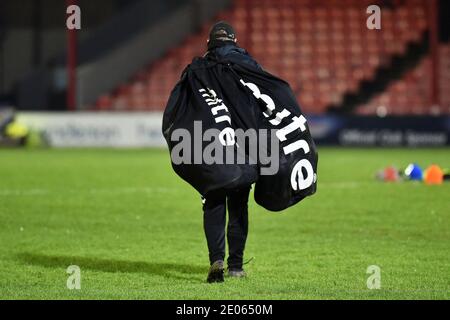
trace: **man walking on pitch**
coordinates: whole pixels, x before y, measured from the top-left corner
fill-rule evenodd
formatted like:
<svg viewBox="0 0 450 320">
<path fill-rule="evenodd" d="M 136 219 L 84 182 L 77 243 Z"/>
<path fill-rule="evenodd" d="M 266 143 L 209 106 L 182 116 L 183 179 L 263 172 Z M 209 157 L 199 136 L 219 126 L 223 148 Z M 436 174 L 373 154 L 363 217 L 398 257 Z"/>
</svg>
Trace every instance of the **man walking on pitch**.
<svg viewBox="0 0 450 320">
<path fill-rule="evenodd" d="M 209 250 L 210 268 L 207 279 L 208 282 L 224 282 L 225 235 L 226 219 L 226 210 L 228 205 L 229 216 L 226 236 L 227 239 L 229 255 L 227 260 L 228 268 L 228 276 L 235 277 L 245 277 L 246 273 L 243 269 L 243 258 L 248 230 L 248 201 L 250 186 L 224 193 L 226 192 L 221 192 L 210 194 L 203 200 L 204 224 L 204 229 Z M 208 41 L 208 51 L 205 56 L 209 57 L 226 58 L 227 60 L 250 64 L 254 67 L 260 68 L 257 62 L 243 49 L 237 46 L 237 41 L 235 33 L 231 25 L 225 22 L 218 22 L 211 29 Z"/>
<path fill-rule="evenodd" d="M 246 51 L 238 46 L 234 29 L 227 22 L 218 22 L 211 28 L 207 45 L 209 51 L 201 58 L 195 58 L 183 73 L 180 80 L 173 89 L 164 112 L 162 130 L 169 147 L 173 170 L 184 180 L 193 186 L 203 197 L 204 228 L 209 252 L 210 267 L 207 279 L 208 283 L 224 281 L 225 242 L 228 242 L 228 275 L 232 277 L 245 277 L 243 258 L 248 232 L 248 200 L 251 184 L 255 183 L 255 202 L 267 210 L 279 212 L 296 204 L 316 192 L 318 156 L 305 118 L 288 83 L 264 70 Z M 271 139 L 265 150 L 275 157 L 276 172 L 267 173 L 267 163 L 261 159 L 260 148 L 257 155 L 251 155 L 250 144 L 254 147 Z M 207 139 L 202 141 L 201 149 L 189 138 L 196 135 L 198 122 L 214 134 L 212 143 Z M 238 131 L 256 130 L 257 143 L 245 138 L 238 144 L 239 136 Z M 246 157 L 244 162 L 227 160 L 227 151 L 240 152 Z M 197 161 L 213 150 L 215 160 L 202 162 Z M 259 132 L 278 132 L 274 134 L 260 136 Z M 278 142 L 283 142 L 283 148 L 278 148 Z M 226 216 L 227 208 L 229 213 L 228 226 Z M 186 138 L 180 138 L 181 132 Z"/>
</svg>

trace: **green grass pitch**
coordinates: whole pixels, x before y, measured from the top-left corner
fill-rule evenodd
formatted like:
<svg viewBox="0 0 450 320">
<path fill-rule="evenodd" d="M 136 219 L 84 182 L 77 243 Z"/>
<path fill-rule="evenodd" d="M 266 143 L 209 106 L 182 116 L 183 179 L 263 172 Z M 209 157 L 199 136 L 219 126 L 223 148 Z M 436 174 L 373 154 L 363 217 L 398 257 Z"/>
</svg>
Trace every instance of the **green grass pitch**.
<svg viewBox="0 0 450 320">
<path fill-rule="evenodd" d="M 418 183 L 404 183 L 384 184 L 373 179 L 377 170 L 391 164 L 402 167 L 414 161 L 424 166 L 434 163 L 450 166 L 450 149 L 352 149 L 320 148 L 318 194 L 281 213 L 269 213 L 250 200 L 250 229 L 245 258 L 255 257 L 246 267 L 249 276 L 245 279 L 228 279 L 222 284 L 205 284 L 208 266 L 206 242 L 204 238 L 200 197 L 191 187 L 175 175 L 170 166 L 168 154 L 166 150 L 78 150 L 0 150 L 0 299 L 354 299 L 448 299 L 450 294 L 450 185 L 428 186 Z M 78 265 L 81 269 L 81 290 L 69 290 L 66 286 L 68 265 Z M 371 264 L 381 267 L 381 290 L 368 290 L 366 270 Z"/>
</svg>

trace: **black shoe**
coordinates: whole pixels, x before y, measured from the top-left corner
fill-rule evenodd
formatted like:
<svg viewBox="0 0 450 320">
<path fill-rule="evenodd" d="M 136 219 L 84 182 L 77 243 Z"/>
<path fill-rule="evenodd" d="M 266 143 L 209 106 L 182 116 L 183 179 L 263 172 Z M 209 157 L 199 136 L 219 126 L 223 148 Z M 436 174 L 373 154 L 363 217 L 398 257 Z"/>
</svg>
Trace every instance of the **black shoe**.
<svg viewBox="0 0 450 320">
<path fill-rule="evenodd" d="M 247 276 L 246 272 L 242 269 L 228 269 L 228 275 L 229 277 L 238 278 L 245 278 Z"/>
<path fill-rule="evenodd" d="M 224 272 L 223 261 L 221 260 L 217 260 L 211 265 L 208 273 L 207 282 L 209 283 L 220 282 L 224 282 Z"/>
</svg>

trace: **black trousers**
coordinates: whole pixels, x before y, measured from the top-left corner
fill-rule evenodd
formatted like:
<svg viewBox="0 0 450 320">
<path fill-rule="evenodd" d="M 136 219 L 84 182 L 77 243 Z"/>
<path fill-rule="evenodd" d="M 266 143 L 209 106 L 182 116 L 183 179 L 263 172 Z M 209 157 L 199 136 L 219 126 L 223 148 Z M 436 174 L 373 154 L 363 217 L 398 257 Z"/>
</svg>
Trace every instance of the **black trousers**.
<svg viewBox="0 0 450 320">
<path fill-rule="evenodd" d="M 203 205 L 204 217 L 204 229 L 208 246 L 210 263 L 220 260 L 224 260 L 225 256 L 225 238 L 226 216 L 226 208 L 227 204 L 229 215 L 227 231 L 227 238 L 229 255 L 227 260 L 229 268 L 242 269 L 243 257 L 248 231 L 248 200 L 250 187 L 240 189 L 232 191 L 225 194 L 223 193 L 209 194 L 205 200 Z"/>
</svg>

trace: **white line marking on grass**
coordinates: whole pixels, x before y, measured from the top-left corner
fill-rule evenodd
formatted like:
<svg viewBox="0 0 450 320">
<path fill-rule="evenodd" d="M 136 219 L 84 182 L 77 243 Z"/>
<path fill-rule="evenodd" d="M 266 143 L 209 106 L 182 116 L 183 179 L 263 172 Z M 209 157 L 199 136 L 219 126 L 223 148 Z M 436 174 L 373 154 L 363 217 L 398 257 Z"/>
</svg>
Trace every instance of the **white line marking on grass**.
<svg viewBox="0 0 450 320">
<path fill-rule="evenodd" d="M 348 188 L 352 189 L 355 188 L 359 188 L 363 186 L 367 186 L 373 184 L 369 182 L 365 182 L 347 181 L 348 182 L 343 181 L 341 182 L 326 182 L 318 183 L 318 187 L 333 188 Z"/>
<path fill-rule="evenodd" d="M 153 187 L 123 187 L 121 188 L 101 188 L 79 189 L 60 189 L 56 190 L 44 189 L 20 189 L 16 190 L 12 189 L 6 189 L 0 190 L 0 197 L 19 196 L 46 196 L 52 194 L 65 194 L 69 193 L 78 194 L 87 193 L 94 194 L 117 195 L 123 194 L 146 193 L 144 194 L 167 193 L 173 193 L 177 192 L 177 188 Z"/>
<path fill-rule="evenodd" d="M 3 189 L 5 190 L 0 190 L 0 196 L 36 196 L 47 195 L 49 192 L 49 190 L 43 189 L 30 189 L 26 190 L 26 189 L 13 190 Z"/>
<path fill-rule="evenodd" d="M 144 193 L 151 193 L 149 194 L 158 193 L 173 193 L 175 188 L 153 187 L 144 187 L 140 188 L 130 187 L 125 187 L 123 188 L 97 188 L 89 189 L 88 192 L 92 194 L 123 194 Z"/>
</svg>

